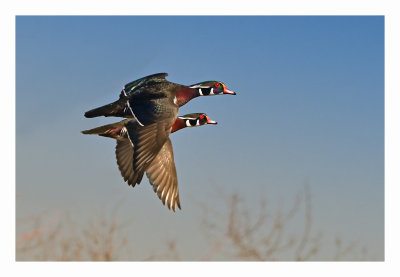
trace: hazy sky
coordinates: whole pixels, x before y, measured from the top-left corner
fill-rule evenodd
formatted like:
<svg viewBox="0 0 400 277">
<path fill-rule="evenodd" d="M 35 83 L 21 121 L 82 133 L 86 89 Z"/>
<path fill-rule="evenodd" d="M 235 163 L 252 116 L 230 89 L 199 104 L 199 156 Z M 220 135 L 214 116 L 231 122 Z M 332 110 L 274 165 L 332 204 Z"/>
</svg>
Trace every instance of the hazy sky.
<svg viewBox="0 0 400 277">
<path fill-rule="evenodd" d="M 16 165 L 17 219 L 47 211 L 69 211 L 73 214 L 92 214 L 98 207 L 123 201 L 122 218 L 133 221 L 132 233 L 135 246 L 140 249 L 137 259 L 144 258 L 168 239 L 176 239 L 183 259 L 197 259 L 208 250 L 204 245 L 205 238 L 201 230 L 202 216 L 198 203 L 202 203 L 212 209 L 223 210 L 224 203 L 215 195 L 221 191 L 227 194 L 240 193 L 251 210 L 261 198 L 269 199 L 273 206 L 283 198 L 288 207 L 296 194 L 307 183 L 312 195 L 314 229 L 330 236 L 340 235 L 346 241 L 355 241 L 367 247 L 369 253 L 377 259 L 383 259 L 384 225 L 384 17 L 353 17 L 106 17 L 16 17 Z M 183 130 L 171 135 L 178 174 L 182 210 L 174 213 L 161 204 L 146 180 L 132 190 L 121 178 L 115 160 L 113 140 L 94 136 L 84 136 L 79 131 L 120 120 L 116 118 L 85 119 L 84 111 L 116 100 L 123 85 L 138 78 L 158 72 L 169 72 L 168 80 L 187 85 L 207 80 L 221 80 L 238 95 L 196 98 L 182 107 L 179 113 L 206 112 L 219 125 Z"/>
</svg>

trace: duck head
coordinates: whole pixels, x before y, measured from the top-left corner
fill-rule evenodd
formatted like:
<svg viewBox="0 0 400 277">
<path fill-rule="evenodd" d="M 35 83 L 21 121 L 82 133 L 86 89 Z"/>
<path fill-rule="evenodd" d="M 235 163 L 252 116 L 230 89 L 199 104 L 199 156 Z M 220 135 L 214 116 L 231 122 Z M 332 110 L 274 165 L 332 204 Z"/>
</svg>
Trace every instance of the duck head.
<svg viewBox="0 0 400 277">
<path fill-rule="evenodd" d="M 217 122 L 212 120 L 204 113 L 190 113 L 192 114 L 187 114 L 183 116 L 178 116 L 178 117 L 172 127 L 171 133 L 186 127 L 196 127 L 203 126 L 209 124 L 217 124 Z"/>
<path fill-rule="evenodd" d="M 217 95 L 228 94 L 232 95 L 236 95 L 236 93 L 228 89 L 224 83 L 217 81 L 207 81 L 203 82 L 191 85 L 190 88 L 197 89 L 200 96 Z"/>
<path fill-rule="evenodd" d="M 181 119 L 184 121 L 186 127 L 195 127 L 204 125 L 209 124 L 217 124 L 217 122 L 212 120 L 204 113 L 191 113 L 193 114 L 189 114 L 182 116 L 177 117 Z"/>
</svg>

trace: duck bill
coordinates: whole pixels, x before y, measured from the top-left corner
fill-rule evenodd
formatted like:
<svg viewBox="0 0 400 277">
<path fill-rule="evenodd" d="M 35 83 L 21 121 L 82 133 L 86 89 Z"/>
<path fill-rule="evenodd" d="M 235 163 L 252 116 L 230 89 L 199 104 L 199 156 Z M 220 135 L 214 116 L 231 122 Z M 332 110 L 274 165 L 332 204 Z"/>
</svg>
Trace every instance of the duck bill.
<svg viewBox="0 0 400 277">
<path fill-rule="evenodd" d="M 225 87 L 223 93 L 224 94 L 236 95 L 236 93 L 230 90 Z"/>
<path fill-rule="evenodd" d="M 217 122 L 212 120 L 208 117 L 207 118 L 207 124 L 217 124 Z"/>
</svg>

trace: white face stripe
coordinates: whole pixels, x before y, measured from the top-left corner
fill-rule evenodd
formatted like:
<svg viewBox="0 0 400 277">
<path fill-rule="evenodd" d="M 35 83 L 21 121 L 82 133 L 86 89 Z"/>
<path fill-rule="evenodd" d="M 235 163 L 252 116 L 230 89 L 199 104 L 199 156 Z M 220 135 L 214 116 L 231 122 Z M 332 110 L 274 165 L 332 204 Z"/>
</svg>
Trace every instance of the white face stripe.
<svg viewBox="0 0 400 277">
<path fill-rule="evenodd" d="M 200 121 L 198 118 L 197 120 L 193 118 L 194 119 L 184 118 L 186 127 L 193 127 L 200 126 Z M 190 121 L 192 120 L 196 120 L 196 121 L 195 125 L 192 125 Z"/>
<path fill-rule="evenodd" d="M 193 85 L 195 86 L 190 86 L 190 88 L 210 88 L 210 86 L 205 86 L 197 85 Z"/>
<path fill-rule="evenodd" d="M 184 117 L 180 116 L 182 117 L 178 117 L 179 119 L 186 120 L 195 120 L 198 118 Z"/>
<path fill-rule="evenodd" d="M 203 86 L 199 85 L 195 85 L 190 87 L 191 88 L 198 88 L 199 94 L 201 96 L 203 96 L 204 95 L 201 89 L 201 88 L 205 88 L 209 89 L 210 87 L 211 86 Z M 207 95 L 216 95 L 213 90 L 213 88 L 212 86 L 210 90 L 210 94 Z"/>
<path fill-rule="evenodd" d="M 177 101 L 178 103 L 177 98 L 176 96 L 175 96 L 173 100 L 174 104 L 177 105 Z"/>
</svg>

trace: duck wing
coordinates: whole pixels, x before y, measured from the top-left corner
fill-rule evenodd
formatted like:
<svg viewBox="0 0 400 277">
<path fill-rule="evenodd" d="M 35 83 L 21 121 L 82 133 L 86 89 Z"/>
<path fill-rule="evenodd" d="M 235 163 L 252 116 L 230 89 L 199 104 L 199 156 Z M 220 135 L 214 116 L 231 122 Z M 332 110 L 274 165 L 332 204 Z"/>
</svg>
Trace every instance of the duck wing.
<svg viewBox="0 0 400 277">
<path fill-rule="evenodd" d="M 146 170 L 146 174 L 155 192 L 164 205 L 166 204 L 169 209 L 176 210 L 176 206 L 181 209 L 179 197 L 178 184 L 177 176 L 172 146 L 170 139 L 168 138 L 166 142 Z M 123 178 L 129 185 L 134 187 L 136 183 L 135 174 L 133 167 L 133 160 L 134 148 L 130 140 L 126 137 L 117 140 L 116 152 L 116 156 L 118 167 Z"/>
<path fill-rule="evenodd" d="M 128 83 L 125 85 L 124 86 L 122 91 L 121 92 L 122 95 L 125 90 L 125 94 L 128 94 L 136 92 L 135 91 L 135 89 L 140 88 L 143 84 L 148 83 L 152 81 L 156 82 L 156 81 L 160 82 L 166 81 L 166 76 L 168 76 L 168 73 L 157 73 L 139 79 Z"/>
<path fill-rule="evenodd" d="M 158 73 L 156 74 L 150 75 L 139 79 L 129 83 L 124 86 L 121 92 L 118 100 L 109 104 L 90 110 L 85 113 L 85 117 L 90 118 L 101 116 L 106 116 L 123 117 L 130 118 L 135 117 L 130 107 L 128 100 L 131 100 L 141 102 L 145 102 L 150 99 L 162 98 L 165 94 L 163 93 L 163 89 L 169 82 L 165 79 L 168 74 L 166 73 Z"/>
<path fill-rule="evenodd" d="M 128 122 L 133 119 L 126 119 L 116 123 L 113 123 L 86 130 L 80 132 L 84 134 L 89 134 L 102 136 L 117 139 L 121 138 L 123 132 L 121 132 L 127 122 Z M 127 137 L 126 134 L 125 137 Z"/>
<path fill-rule="evenodd" d="M 121 175 L 126 183 L 127 182 L 130 186 L 134 187 L 136 184 L 135 173 L 133 169 L 133 161 L 134 149 L 132 144 L 129 138 L 127 137 L 123 138 L 117 139 L 116 149 L 115 149 L 117 164 L 121 174 Z"/>
<path fill-rule="evenodd" d="M 172 123 L 174 122 L 175 118 L 172 119 L 168 118 L 145 126 L 141 126 L 135 121 L 131 121 L 126 124 L 126 127 L 129 139 L 133 147 L 133 163 L 132 163 L 134 174 L 133 178 L 131 178 L 133 184 L 139 184 L 147 167 L 149 166 L 167 140 L 171 130 Z"/>
<path fill-rule="evenodd" d="M 153 160 L 151 164 L 146 168 L 146 174 L 152 186 L 154 191 L 163 203 L 163 204 L 167 203 L 167 207 L 175 211 L 176 206 L 181 209 L 179 197 L 178 184 L 177 176 L 172 145 L 171 141 L 169 137 L 157 155 Z"/>
</svg>

